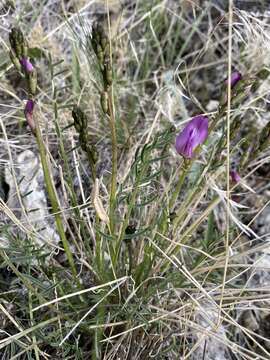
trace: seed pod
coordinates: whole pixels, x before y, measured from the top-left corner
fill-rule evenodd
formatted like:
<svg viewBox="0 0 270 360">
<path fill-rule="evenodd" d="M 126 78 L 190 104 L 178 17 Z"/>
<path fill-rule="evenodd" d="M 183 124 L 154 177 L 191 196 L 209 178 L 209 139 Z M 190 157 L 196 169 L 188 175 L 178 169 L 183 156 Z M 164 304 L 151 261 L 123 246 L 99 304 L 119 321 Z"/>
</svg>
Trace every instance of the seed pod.
<svg viewBox="0 0 270 360">
<path fill-rule="evenodd" d="M 108 113 L 108 93 L 106 92 L 101 92 L 100 97 L 100 101 L 102 109 L 105 114 Z"/>
<path fill-rule="evenodd" d="M 18 71 L 21 71 L 21 65 L 19 60 L 14 53 L 12 49 L 9 53 L 10 58 L 13 64 Z"/>
<path fill-rule="evenodd" d="M 103 29 L 102 32 L 100 40 L 100 45 L 101 45 L 103 50 L 105 50 L 108 44 L 108 38 Z"/>
<path fill-rule="evenodd" d="M 29 88 L 29 92 L 33 95 L 37 94 L 36 93 L 37 85 L 37 73 L 35 69 L 33 71 L 28 73 L 27 76 L 28 84 Z"/>
<path fill-rule="evenodd" d="M 105 76 L 107 85 L 110 86 L 112 84 L 113 78 L 112 70 L 111 66 L 109 62 L 107 62 L 105 66 Z"/>
<path fill-rule="evenodd" d="M 104 60 L 104 53 L 102 47 L 98 44 L 97 46 L 96 55 L 99 62 L 101 66 L 103 66 Z"/>
</svg>

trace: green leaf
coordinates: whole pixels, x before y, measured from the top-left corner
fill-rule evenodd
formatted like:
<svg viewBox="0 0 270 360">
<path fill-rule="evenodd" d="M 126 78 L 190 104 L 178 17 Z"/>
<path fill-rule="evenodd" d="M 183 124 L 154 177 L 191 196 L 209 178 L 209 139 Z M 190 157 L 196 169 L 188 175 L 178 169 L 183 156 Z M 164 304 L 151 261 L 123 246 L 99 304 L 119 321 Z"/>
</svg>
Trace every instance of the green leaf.
<svg viewBox="0 0 270 360">
<path fill-rule="evenodd" d="M 44 57 L 46 57 L 46 54 L 44 50 L 40 48 L 36 47 L 32 48 L 30 48 L 28 49 L 28 53 L 29 57 L 33 59 L 37 59 L 39 60 Z"/>
</svg>

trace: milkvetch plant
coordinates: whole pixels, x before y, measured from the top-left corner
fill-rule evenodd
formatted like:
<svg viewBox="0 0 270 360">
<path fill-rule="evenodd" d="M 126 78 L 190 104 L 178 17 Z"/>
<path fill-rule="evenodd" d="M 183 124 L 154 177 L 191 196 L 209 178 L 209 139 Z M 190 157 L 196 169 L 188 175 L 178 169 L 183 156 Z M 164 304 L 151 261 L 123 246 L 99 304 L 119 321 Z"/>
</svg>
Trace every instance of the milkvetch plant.
<svg viewBox="0 0 270 360">
<path fill-rule="evenodd" d="M 23 90 L 15 98 L 25 98 L 23 113 L 28 127 L 20 128 L 19 142 L 26 138 L 40 158 L 46 188 L 47 206 L 61 242 L 52 246 L 46 238 L 41 250 L 34 241 L 31 233 L 27 233 L 27 241 L 0 251 L 4 263 L 16 277 L 14 288 L 3 289 L 4 299 L 14 305 L 10 335 L 1 340 L 0 349 L 14 345 L 18 354 L 25 351 L 28 357 L 92 359 L 171 359 L 209 356 L 209 335 L 202 332 L 206 330 L 221 340 L 218 329 L 222 328 L 222 341 L 239 356 L 250 358 L 251 350 L 242 343 L 238 345 L 234 331 L 238 320 L 235 314 L 241 301 L 253 301 L 254 293 L 243 279 L 248 269 L 239 248 L 253 241 L 254 231 L 241 211 L 247 204 L 238 187 L 246 187 L 248 200 L 251 193 L 250 172 L 266 160 L 269 143 L 269 122 L 254 135 L 247 131 L 248 110 L 255 110 L 260 86 L 269 73 L 261 70 L 252 75 L 244 63 L 240 71 L 232 71 L 230 79 L 220 81 L 220 72 L 209 91 L 207 83 L 213 80 L 200 64 L 200 71 L 204 75 L 203 95 L 197 88 L 197 59 L 182 34 L 185 28 L 167 16 L 164 7 L 157 7 L 144 18 L 139 2 L 129 33 L 120 29 L 116 35 L 111 25 L 109 9 L 105 21 L 99 20 L 86 26 L 84 18 L 78 17 L 78 28 L 68 22 L 72 47 L 64 61 L 47 50 L 40 52 L 31 48 L 20 28 L 13 28 L 10 33 L 10 59 L 17 72 L 25 81 Z M 200 324 L 195 314 L 205 312 L 205 302 L 220 315 L 222 322 L 209 325 Z M 229 155 L 237 165 L 230 164 L 229 192 L 226 187 L 228 134 L 230 142 Z M 194 333 L 201 330 L 205 351 L 198 354 Z M 227 256 L 225 242 L 226 213 L 230 220 L 228 235 L 231 254 Z M 207 106 L 213 92 L 221 95 L 213 111 Z M 179 57 L 188 65 L 188 78 L 178 66 Z M 162 72 L 175 70 L 172 82 Z M 156 95 L 163 91 L 167 94 L 163 104 Z M 255 343 L 261 341 L 256 334 L 248 332 Z M 227 91 L 231 89 L 229 118 Z M 190 91 L 190 96 L 182 97 L 182 91 Z M 197 35 L 197 23 L 192 28 Z M 246 253 L 253 254 L 251 246 Z M 183 80 L 180 87 L 176 79 Z M 228 269 L 224 278 L 224 267 Z"/>
<path fill-rule="evenodd" d="M 29 99 L 26 104 L 24 111 L 26 120 L 36 138 L 40 153 L 40 155 L 44 173 L 44 177 L 48 193 L 54 214 L 57 228 L 65 250 L 73 275 L 76 280 L 76 270 L 72 254 L 66 238 L 64 227 L 59 210 L 59 204 L 50 172 L 46 150 L 42 137 L 41 129 L 37 120 L 33 115 L 34 111 L 34 99 Z M 22 55 L 27 55 L 28 47 L 21 30 L 13 28 L 10 33 L 10 42 L 12 49 L 18 57 Z M 37 80 L 36 71 L 31 63 L 26 58 L 22 58 L 20 61 L 25 71 L 25 78 L 27 82 L 29 93 L 29 97 L 36 95 L 37 87 Z"/>
</svg>

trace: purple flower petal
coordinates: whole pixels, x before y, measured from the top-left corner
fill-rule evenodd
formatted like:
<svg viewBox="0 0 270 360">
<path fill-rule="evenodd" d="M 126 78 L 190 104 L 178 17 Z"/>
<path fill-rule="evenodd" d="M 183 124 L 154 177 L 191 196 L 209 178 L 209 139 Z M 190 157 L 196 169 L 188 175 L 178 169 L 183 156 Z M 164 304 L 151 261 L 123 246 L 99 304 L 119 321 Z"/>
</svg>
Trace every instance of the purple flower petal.
<svg viewBox="0 0 270 360">
<path fill-rule="evenodd" d="M 200 115 L 193 118 L 179 134 L 177 135 L 175 145 L 177 152 L 183 156 L 189 159 L 193 158 L 193 152 L 197 146 L 203 143 L 206 139 L 208 135 L 208 118 L 204 116 Z"/>
<path fill-rule="evenodd" d="M 31 62 L 26 58 L 22 58 L 20 61 L 21 64 L 26 72 L 29 73 L 35 70 L 34 69 L 34 68 Z"/>
<path fill-rule="evenodd" d="M 236 71 L 234 71 L 234 73 L 233 71 L 231 75 L 230 82 L 231 88 L 233 88 L 242 78 L 242 76 L 240 72 Z M 228 83 L 228 80 L 227 81 Z"/>
<path fill-rule="evenodd" d="M 241 177 L 240 176 L 237 172 L 236 170 L 231 170 L 230 173 L 231 178 L 234 183 L 237 183 L 241 181 Z"/>
</svg>

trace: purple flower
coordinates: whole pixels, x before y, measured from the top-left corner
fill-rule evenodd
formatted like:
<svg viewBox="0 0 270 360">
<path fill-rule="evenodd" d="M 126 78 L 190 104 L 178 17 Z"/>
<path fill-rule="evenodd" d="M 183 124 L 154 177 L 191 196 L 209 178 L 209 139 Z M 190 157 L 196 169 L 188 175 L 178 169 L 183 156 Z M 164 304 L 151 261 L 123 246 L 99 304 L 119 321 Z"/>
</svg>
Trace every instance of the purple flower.
<svg viewBox="0 0 270 360">
<path fill-rule="evenodd" d="M 33 100 L 29 99 L 26 104 L 24 111 L 24 114 L 27 122 L 33 133 L 35 130 L 35 125 L 33 117 L 34 105 L 35 105 Z"/>
<path fill-rule="evenodd" d="M 34 70 L 34 68 L 32 64 L 28 59 L 24 57 L 24 58 L 21 59 L 20 62 L 22 66 L 27 73 L 33 72 Z"/>
<path fill-rule="evenodd" d="M 208 135 L 208 118 L 199 114 L 197 117 L 196 115 L 176 137 L 175 147 L 178 153 L 184 157 L 190 159 L 193 157 L 193 152 L 197 146 L 203 143 L 206 139 Z"/>
<path fill-rule="evenodd" d="M 231 73 L 230 84 L 232 89 L 242 78 L 242 76 L 240 72 L 236 71 L 235 71 Z M 228 83 L 228 80 L 227 81 Z"/>
<path fill-rule="evenodd" d="M 231 170 L 230 173 L 231 178 L 234 183 L 237 183 L 241 181 L 241 177 L 240 176 L 237 172 L 236 170 Z"/>
</svg>

